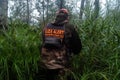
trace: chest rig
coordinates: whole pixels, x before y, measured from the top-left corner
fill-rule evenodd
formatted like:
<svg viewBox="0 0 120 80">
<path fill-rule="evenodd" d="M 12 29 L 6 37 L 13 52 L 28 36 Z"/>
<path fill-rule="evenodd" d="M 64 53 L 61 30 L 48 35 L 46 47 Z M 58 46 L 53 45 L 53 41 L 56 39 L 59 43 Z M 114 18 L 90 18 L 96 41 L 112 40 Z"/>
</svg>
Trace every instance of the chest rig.
<svg viewBox="0 0 120 80">
<path fill-rule="evenodd" d="M 45 28 L 44 31 L 44 47 L 51 48 L 59 48 L 63 46 L 63 41 L 65 32 L 65 28 L 63 24 L 63 26 L 55 26 L 49 23 Z"/>
</svg>

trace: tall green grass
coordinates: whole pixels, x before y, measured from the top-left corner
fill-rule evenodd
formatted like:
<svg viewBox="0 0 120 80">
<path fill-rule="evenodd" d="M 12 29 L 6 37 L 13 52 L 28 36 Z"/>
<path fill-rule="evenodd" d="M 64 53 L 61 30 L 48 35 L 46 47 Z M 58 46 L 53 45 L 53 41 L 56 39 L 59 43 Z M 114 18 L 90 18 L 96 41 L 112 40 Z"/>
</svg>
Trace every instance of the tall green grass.
<svg viewBox="0 0 120 80">
<path fill-rule="evenodd" d="M 75 69 L 73 73 L 74 73 L 75 76 L 76 74 L 78 78 L 75 80 L 119 80 L 120 78 L 120 62 L 119 64 L 120 58 L 120 26 L 118 22 L 120 21 L 120 20 L 117 20 L 113 17 L 109 16 L 105 18 L 99 18 L 93 21 L 90 19 L 83 21 L 84 22 L 80 24 L 80 23 L 76 21 L 75 23 L 78 27 L 78 31 L 79 31 L 82 42 L 83 48 L 81 54 L 79 56 L 75 56 L 75 58 L 73 60 L 73 68 Z"/>
<path fill-rule="evenodd" d="M 2 33 L 0 36 L 0 80 L 29 80 L 27 79 L 32 80 L 32 78 L 34 75 L 34 73 L 38 71 L 38 62 L 40 57 L 39 56 L 40 52 L 39 54 L 39 50 L 40 40 L 41 40 L 39 34 L 41 32 L 34 27 L 31 27 L 27 25 L 20 22 L 15 21 L 17 22 L 12 22 L 9 26 L 8 30 L 4 31 L 4 30 L 0 33 Z"/>
<path fill-rule="evenodd" d="M 103 18 L 99 18 L 93 21 L 90 19 L 88 19 L 82 22 L 77 21 L 73 22 L 76 26 L 77 24 L 78 32 L 79 33 L 82 43 L 83 47 L 81 52 L 79 55 L 73 56 L 72 67 L 72 71 L 70 71 L 65 75 L 70 75 L 77 80 L 119 80 L 120 78 L 120 62 L 119 64 L 120 58 L 120 27 L 119 22 L 120 20 L 116 20 L 116 18 L 109 16 L 110 17 Z M 41 28 L 38 28 L 33 26 L 29 26 L 20 22 L 15 21 L 10 23 L 9 26 L 8 30 L 4 31 L 5 30 L 1 31 L 0 38 L 0 80 L 35 80 L 36 74 L 36 73 L 40 73 L 40 63 L 39 65 L 40 55 L 39 49 L 41 42 L 41 36 L 40 38 L 41 32 Z M 42 80 L 42 77 L 38 79 Z M 43 75 L 39 75 L 37 76 L 41 76 Z"/>
</svg>

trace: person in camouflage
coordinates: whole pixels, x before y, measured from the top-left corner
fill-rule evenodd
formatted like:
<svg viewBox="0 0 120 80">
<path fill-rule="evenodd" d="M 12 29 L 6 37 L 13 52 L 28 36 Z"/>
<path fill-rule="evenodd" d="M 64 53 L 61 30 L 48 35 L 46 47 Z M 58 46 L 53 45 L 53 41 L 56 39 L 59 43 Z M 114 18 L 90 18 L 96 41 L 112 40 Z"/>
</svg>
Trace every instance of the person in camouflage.
<svg viewBox="0 0 120 80">
<path fill-rule="evenodd" d="M 43 39 L 41 50 L 41 59 L 42 65 L 45 71 L 47 71 L 47 75 L 46 80 L 55 80 L 55 76 L 61 74 L 65 69 L 69 69 L 70 65 L 70 60 L 71 54 L 79 54 L 82 48 L 82 46 L 81 41 L 77 32 L 74 25 L 69 23 L 69 21 L 68 10 L 63 8 L 58 11 L 57 10 L 55 21 L 47 24 L 44 28 L 42 32 L 42 41 Z"/>
</svg>

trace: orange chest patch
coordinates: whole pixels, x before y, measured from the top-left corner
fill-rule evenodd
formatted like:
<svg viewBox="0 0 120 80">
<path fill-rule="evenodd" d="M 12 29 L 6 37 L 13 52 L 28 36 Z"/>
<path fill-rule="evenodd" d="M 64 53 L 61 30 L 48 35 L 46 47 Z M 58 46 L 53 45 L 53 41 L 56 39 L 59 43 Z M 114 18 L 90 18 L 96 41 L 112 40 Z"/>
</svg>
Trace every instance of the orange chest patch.
<svg viewBox="0 0 120 80">
<path fill-rule="evenodd" d="M 63 38 L 64 37 L 64 33 L 65 31 L 61 29 L 52 29 L 48 28 L 46 29 L 45 30 L 45 36 L 49 36 L 54 37 Z"/>
</svg>

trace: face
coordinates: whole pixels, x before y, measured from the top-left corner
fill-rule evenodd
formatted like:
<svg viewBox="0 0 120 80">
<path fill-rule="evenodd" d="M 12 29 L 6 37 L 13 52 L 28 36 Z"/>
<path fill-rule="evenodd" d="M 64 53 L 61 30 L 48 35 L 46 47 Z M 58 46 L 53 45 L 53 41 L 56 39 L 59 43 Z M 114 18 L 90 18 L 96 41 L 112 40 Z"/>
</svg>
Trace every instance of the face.
<svg viewBox="0 0 120 80">
<path fill-rule="evenodd" d="M 57 15 L 55 20 L 58 22 L 60 22 L 66 20 L 66 19 L 64 15 L 59 14 Z"/>
<path fill-rule="evenodd" d="M 68 15 L 67 15 L 63 13 L 58 13 L 56 16 L 56 18 L 67 19 Z"/>
</svg>

